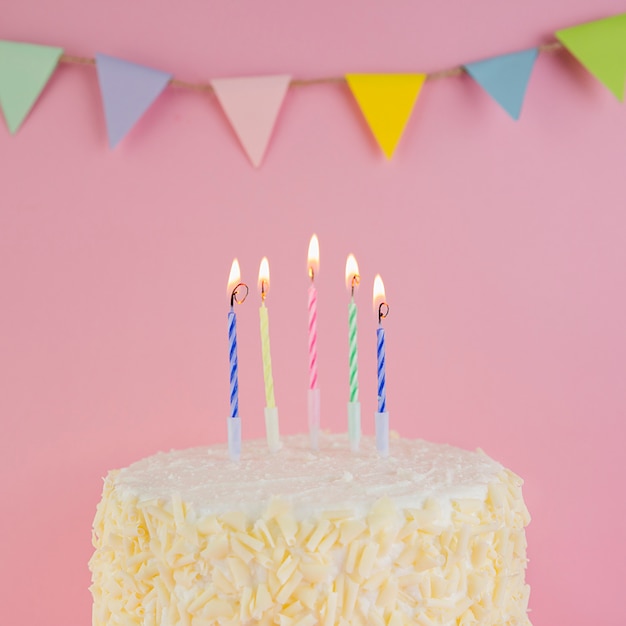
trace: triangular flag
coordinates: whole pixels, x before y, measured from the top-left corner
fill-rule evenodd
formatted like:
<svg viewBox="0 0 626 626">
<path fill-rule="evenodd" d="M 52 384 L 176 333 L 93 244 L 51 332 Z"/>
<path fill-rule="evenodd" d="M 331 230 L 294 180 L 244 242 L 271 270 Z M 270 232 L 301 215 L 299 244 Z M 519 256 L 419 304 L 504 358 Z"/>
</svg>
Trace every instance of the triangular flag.
<svg viewBox="0 0 626 626">
<path fill-rule="evenodd" d="M 11 133 L 15 133 L 19 128 L 31 109 L 53 73 L 63 52 L 62 48 L 7 41 L 0 41 L 0 102 L 7 125 Z"/>
<path fill-rule="evenodd" d="M 401 137 L 426 78 L 426 74 L 347 74 L 345 78 L 371 130 L 387 158 L 391 158 Z"/>
<path fill-rule="evenodd" d="M 583 65 L 615 95 L 619 101 L 623 101 L 626 76 L 626 13 L 557 31 L 556 36 L 561 42 L 579 61 Z"/>
<path fill-rule="evenodd" d="M 271 136 L 277 117 L 291 81 L 291 77 L 287 75 L 274 75 L 272 76 L 245 77 L 214 79 L 210 81 L 218 100 L 252 163 L 256 167 L 260 166 Z"/>
<path fill-rule="evenodd" d="M 499 56 L 465 65 L 464 68 L 473 79 L 515 120 L 519 119 L 520 114 L 529 79 L 536 59 L 538 55 L 538 48 Z"/>
<path fill-rule="evenodd" d="M 115 147 L 134 125 L 166 87 L 172 75 L 162 71 L 154 69 L 102 54 L 96 54 L 96 65 L 105 114 L 109 143 L 111 148 Z"/>
</svg>

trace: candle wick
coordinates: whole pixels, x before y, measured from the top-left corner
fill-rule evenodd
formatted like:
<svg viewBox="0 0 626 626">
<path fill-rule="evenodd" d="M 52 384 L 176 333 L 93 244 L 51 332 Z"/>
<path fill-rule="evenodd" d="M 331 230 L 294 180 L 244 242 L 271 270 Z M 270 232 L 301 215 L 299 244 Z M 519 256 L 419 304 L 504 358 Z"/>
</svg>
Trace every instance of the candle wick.
<svg viewBox="0 0 626 626">
<path fill-rule="evenodd" d="M 382 320 L 388 316 L 389 310 L 389 306 L 385 301 L 381 302 L 378 308 L 378 315 L 379 325 L 383 326 L 382 325 Z"/>
<path fill-rule="evenodd" d="M 311 266 L 309 266 L 308 271 L 311 282 L 312 283 L 314 282 L 315 276 L 314 268 Z"/>
<path fill-rule="evenodd" d="M 360 282 L 360 275 L 356 274 L 354 274 L 351 281 L 351 294 L 353 298 L 354 296 L 356 286 L 358 286 Z"/>
<path fill-rule="evenodd" d="M 266 298 L 267 294 L 267 282 L 264 280 L 262 280 L 261 283 L 261 293 L 262 301 L 264 302 Z"/>
<path fill-rule="evenodd" d="M 230 305 L 232 310 L 234 308 L 234 304 L 242 304 L 248 296 L 249 290 L 248 285 L 240 281 L 235 287 L 231 293 Z M 245 288 L 245 292 L 242 297 L 239 292 L 240 288 Z"/>
</svg>

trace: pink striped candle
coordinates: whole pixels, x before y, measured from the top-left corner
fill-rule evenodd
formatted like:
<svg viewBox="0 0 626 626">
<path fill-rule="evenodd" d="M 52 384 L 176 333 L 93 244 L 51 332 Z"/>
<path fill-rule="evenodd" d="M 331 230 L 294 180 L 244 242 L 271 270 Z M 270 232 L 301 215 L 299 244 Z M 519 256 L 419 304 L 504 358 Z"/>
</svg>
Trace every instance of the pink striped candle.
<svg viewBox="0 0 626 626">
<path fill-rule="evenodd" d="M 311 448 L 318 449 L 318 438 L 320 419 L 320 402 L 318 382 L 317 357 L 317 290 L 314 282 L 319 270 L 319 243 L 316 235 L 312 235 L 308 252 L 308 272 L 311 282 L 308 292 L 308 339 L 309 373 L 308 408 L 308 418 Z"/>
<path fill-rule="evenodd" d="M 308 307 L 309 321 L 308 325 L 309 341 L 308 345 L 309 349 L 309 390 L 316 389 L 318 380 L 317 365 L 317 291 L 313 283 L 308 290 Z"/>
</svg>

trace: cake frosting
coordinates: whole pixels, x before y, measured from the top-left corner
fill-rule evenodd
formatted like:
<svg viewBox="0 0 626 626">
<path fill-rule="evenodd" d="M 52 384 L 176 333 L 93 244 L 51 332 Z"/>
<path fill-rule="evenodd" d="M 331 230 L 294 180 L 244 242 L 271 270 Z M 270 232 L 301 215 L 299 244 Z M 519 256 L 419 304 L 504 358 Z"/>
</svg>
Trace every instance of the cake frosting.
<svg viewBox="0 0 626 626">
<path fill-rule="evenodd" d="M 379 457 L 372 439 L 364 436 L 359 451 L 352 452 L 346 435 L 322 435 L 319 451 L 310 450 L 307 436 L 287 436 L 278 452 L 270 453 L 264 440 L 245 441 L 240 462 L 231 462 L 225 445 L 159 453 L 108 474 L 94 523 L 93 540 L 95 551 L 91 559 L 94 626 L 133 624 L 161 626 L 187 625 L 192 626 L 261 624 L 285 626 L 348 625 L 398 626 L 404 624 L 449 626 L 490 625 L 526 626 L 529 589 L 525 582 L 527 511 L 521 493 L 522 480 L 483 453 L 418 440 L 392 439 L 390 457 Z"/>
</svg>

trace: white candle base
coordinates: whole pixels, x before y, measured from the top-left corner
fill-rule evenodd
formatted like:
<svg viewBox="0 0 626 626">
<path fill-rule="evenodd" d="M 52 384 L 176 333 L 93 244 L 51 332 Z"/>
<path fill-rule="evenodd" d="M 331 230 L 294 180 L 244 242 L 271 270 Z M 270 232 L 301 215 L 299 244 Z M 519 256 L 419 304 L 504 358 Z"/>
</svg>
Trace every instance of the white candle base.
<svg viewBox="0 0 626 626">
<path fill-rule="evenodd" d="M 280 443 L 279 426 L 278 411 L 278 407 L 265 407 L 264 411 L 265 417 L 266 436 L 269 449 L 272 452 L 276 452 L 281 448 Z"/>
<path fill-rule="evenodd" d="M 241 454 L 241 422 L 240 417 L 229 417 L 227 420 L 229 457 L 234 461 L 239 461 Z"/>
<path fill-rule="evenodd" d="M 382 413 L 378 412 L 375 415 L 376 448 L 381 456 L 387 457 L 389 453 L 389 413 L 387 412 Z"/>
<path fill-rule="evenodd" d="M 319 449 L 319 437 L 320 415 L 320 390 L 318 388 L 308 390 L 308 419 L 310 438 L 311 447 L 314 451 Z"/>
<path fill-rule="evenodd" d="M 348 402 L 347 410 L 348 414 L 348 432 L 351 449 L 353 452 L 359 449 L 361 434 L 361 409 L 360 402 Z"/>
</svg>

